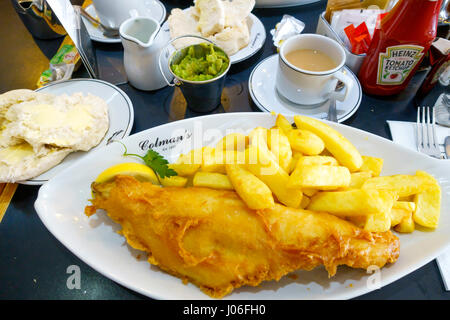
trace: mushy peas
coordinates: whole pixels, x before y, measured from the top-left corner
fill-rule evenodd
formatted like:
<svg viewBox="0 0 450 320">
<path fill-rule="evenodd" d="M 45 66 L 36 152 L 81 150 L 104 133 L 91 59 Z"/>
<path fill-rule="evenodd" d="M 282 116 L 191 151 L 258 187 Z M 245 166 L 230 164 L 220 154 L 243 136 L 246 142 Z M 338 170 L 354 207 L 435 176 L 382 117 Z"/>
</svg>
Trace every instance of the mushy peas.
<svg viewBox="0 0 450 320">
<path fill-rule="evenodd" d="M 182 79 L 190 81 L 203 81 L 215 78 L 222 74 L 227 70 L 229 63 L 229 57 L 220 49 L 211 44 L 202 43 L 198 45 L 192 45 L 184 49 L 183 49 L 186 53 L 184 57 L 177 63 L 171 64 L 171 69 L 176 76 Z"/>
</svg>

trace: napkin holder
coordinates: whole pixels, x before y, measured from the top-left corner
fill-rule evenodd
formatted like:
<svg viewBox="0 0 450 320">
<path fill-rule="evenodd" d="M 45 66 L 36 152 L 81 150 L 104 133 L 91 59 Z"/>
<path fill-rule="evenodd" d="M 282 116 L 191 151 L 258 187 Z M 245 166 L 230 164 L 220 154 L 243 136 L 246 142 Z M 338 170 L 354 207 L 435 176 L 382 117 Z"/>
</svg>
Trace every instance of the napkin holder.
<svg viewBox="0 0 450 320">
<path fill-rule="evenodd" d="M 319 17 L 318 25 L 317 26 L 316 33 L 329 37 L 336 41 L 343 47 L 346 54 L 346 65 L 356 74 L 358 74 L 360 68 L 367 54 L 353 54 L 346 46 L 340 38 L 338 34 L 333 30 L 331 26 L 325 18 L 325 11 Z"/>
</svg>

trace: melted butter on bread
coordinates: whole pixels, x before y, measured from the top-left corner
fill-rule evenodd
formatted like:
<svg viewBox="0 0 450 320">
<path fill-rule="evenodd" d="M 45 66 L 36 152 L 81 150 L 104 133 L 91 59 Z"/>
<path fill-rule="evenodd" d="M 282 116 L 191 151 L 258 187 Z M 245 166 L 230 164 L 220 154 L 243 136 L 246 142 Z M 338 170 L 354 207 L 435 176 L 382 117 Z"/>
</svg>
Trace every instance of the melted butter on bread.
<svg viewBox="0 0 450 320">
<path fill-rule="evenodd" d="M 14 90 L 0 95 L 0 182 L 13 182 L 30 179 L 46 171 L 61 162 L 69 153 L 77 151 L 87 151 L 100 143 L 109 128 L 108 106 L 104 100 L 91 94 L 85 95 L 81 93 L 76 93 L 69 96 L 65 94 L 59 96 L 26 90 Z"/>
</svg>

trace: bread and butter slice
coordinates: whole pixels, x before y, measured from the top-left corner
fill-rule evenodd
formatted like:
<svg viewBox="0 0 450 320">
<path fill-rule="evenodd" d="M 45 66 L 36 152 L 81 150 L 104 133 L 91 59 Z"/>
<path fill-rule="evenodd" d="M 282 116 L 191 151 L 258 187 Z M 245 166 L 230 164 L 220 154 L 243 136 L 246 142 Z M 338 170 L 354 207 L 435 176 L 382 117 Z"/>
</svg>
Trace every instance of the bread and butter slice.
<svg viewBox="0 0 450 320">
<path fill-rule="evenodd" d="M 201 36 L 201 35 L 197 28 L 198 22 L 197 17 L 193 15 L 194 7 L 192 7 L 188 10 L 182 10 L 177 8 L 172 10 L 170 15 L 168 19 L 168 23 L 171 37 L 171 40 L 184 35 L 196 35 Z M 173 42 L 174 47 L 178 49 L 194 44 L 201 42 L 203 42 L 202 40 L 190 37 L 179 39 Z"/>
<path fill-rule="evenodd" d="M 250 41 L 249 20 L 248 16 L 254 8 L 255 0 L 196 0 L 195 5 L 185 10 L 177 9 L 173 9 L 168 19 L 169 28 L 172 39 L 184 35 L 200 35 L 212 41 L 224 50 L 230 56 L 237 52 L 248 45 Z M 190 45 L 199 43 L 203 41 L 190 37 L 192 38 L 183 38 L 175 41 L 174 44 L 176 50 Z"/>
<path fill-rule="evenodd" d="M 225 13 L 224 4 L 222 0 L 195 0 L 195 6 L 199 13 L 199 19 L 197 27 L 203 36 L 207 37 L 215 34 L 223 30 L 225 25 Z"/>
<path fill-rule="evenodd" d="M 246 24 L 246 20 L 248 16 L 249 16 L 255 5 L 255 0 L 235 0 L 231 1 L 227 0 L 223 0 L 223 3 L 225 11 L 225 27 L 240 27 L 244 24 Z"/>
<path fill-rule="evenodd" d="M 0 117 L 4 117 L 5 113 L 7 112 L 10 106 L 27 101 L 31 101 L 35 99 L 39 96 L 43 99 L 50 99 L 50 95 L 40 93 L 27 89 L 16 89 L 0 94 Z"/>
<path fill-rule="evenodd" d="M 15 182 L 29 179 L 38 175 L 57 165 L 70 153 L 76 151 L 87 151 L 100 143 L 109 128 L 108 106 L 104 100 L 96 96 L 89 94 L 76 93 L 69 96 L 65 94 L 59 96 L 26 90 L 16 90 L 0 95 L 0 182 Z"/>
<path fill-rule="evenodd" d="M 19 181 L 27 180 L 36 176 L 46 171 L 60 163 L 73 150 L 65 148 L 45 147 L 40 150 L 39 154 L 34 151 L 31 145 L 24 142 L 23 143 L 5 148 L 0 149 L 0 181 L 13 183 Z"/>
<path fill-rule="evenodd" d="M 209 38 L 209 39 L 215 43 L 224 50 L 227 54 L 232 55 L 236 53 L 241 49 L 247 46 L 250 40 L 250 35 L 248 27 L 246 23 L 242 24 L 232 27 L 227 27 L 222 31 Z"/>
<path fill-rule="evenodd" d="M 47 145 L 55 146 L 61 148 L 69 148 L 75 150 L 87 151 L 99 143 L 105 134 L 109 126 L 108 109 L 106 102 L 102 99 L 91 94 L 85 95 L 81 93 L 76 93 L 71 96 L 67 95 L 53 96 L 52 100 L 47 99 L 41 100 L 39 96 L 33 100 L 11 105 L 5 115 L 4 130 L 1 132 L 3 141 L 9 137 L 23 140 L 29 143 L 36 151 L 41 147 Z"/>
</svg>

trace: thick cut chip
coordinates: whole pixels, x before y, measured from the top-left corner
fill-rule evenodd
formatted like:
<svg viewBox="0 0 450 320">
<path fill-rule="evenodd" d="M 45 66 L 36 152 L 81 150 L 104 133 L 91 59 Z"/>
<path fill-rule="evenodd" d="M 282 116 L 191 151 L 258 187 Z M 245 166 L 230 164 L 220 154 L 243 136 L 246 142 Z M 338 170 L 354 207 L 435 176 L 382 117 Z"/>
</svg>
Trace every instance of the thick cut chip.
<svg viewBox="0 0 450 320">
<path fill-rule="evenodd" d="M 411 233 L 415 230 L 415 226 L 412 214 L 408 214 L 398 225 L 397 224 L 394 228 L 397 232 L 404 233 Z"/>
<path fill-rule="evenodd" d="M 382 170 L 383 164 L 383 159 L 369 156 L 362 156 L 363 162 L 363 163 L 359 171 L 364 172 L 369 172 L 373 175 L 371 176 L 374 177 L 379 176 Z"/>
<path fill-rule="evenodd" d="M 308 188 L 302 188 L 302 190 L 303 194 L 309 197 L 311 197 L 316 194 L 316 193 L 320 191 L 318 189 Z"/>
<path fill-rule="evenodd" d="M 408 201 L 403 201 L 397 200 L 399 201 L 394 202 L 393 208 L 398 209 L 404 210 L 412 212 L 415 210 L 416 206 L 414 202 Z"/>
<path fill-rule="evenodd" d="M 323 190 L 335 190 L 339 188 L 348 187 L 350 183 L 351 177 L 348 168 L 341 166 L 317 165 L 297 165 L 297 167 L 289 178 L 288 186 L 292 188 L 313 188 Z"/>
<path fill-rule="evenodd" d="M 289 131 L 293 130 L 293 128 L 291 124 L 283 115 L 279 114 L 277 116 L 275 125 L 279 128 L 283 130 L 286 135 L 290 132 Z"/>
<path fill-rule="evenodd" d="M 410 201 L 395 201 L 393 207 L 391 211 L 391 226 L 395 226 L 399 224 L 404 219 L 410 216 L 415 210 L 416 206 L 414 202 Z"/>
<path fill-rule="evenodd" d="M 360 228 L 364 228 L 365 225 L 368 218 L 368 215 L 363 215 L 359 216 L 352 216 L 345 218 L 350 221 L 358 227 Z"/>
<path fill-rule="evenodd" d="M 303 195 L 300 206 L 300 208 L 304 209 L 305 208 L 309 205 L 310 201 L 310 198 L 304 195 Z"/>
<path fill-rule="evenodd" d="M 287 172 L 289 171 L 292 158 L 292 152 L 289 140 L 282 130 L 276 128 L 270 130 L 267 138 L 267 143 L 270 150 L 272 152 L 280 166 Z"/>
<path fill-rule="evenodd" d="M 172 176 L 170 177 L 165 177 L 163 178 L 159 177 L 160 183 L 165 187 L 185 187 L 188 181 L 189 180 L 185 177 L 179 176 Z"/>
<path fill-rule="evenodd" d="M 423 191 L 415 195 L 414 200 L 416 207 L 413 216 L 413 220 L 418 224 L 425 227 L 432 228 L 436 228 L 438 225 L 440 215 L 441 195 L 441 190 L 439 185 L 437 181 L 432 176 L 425 172 L 421 171 L 417 171 L 416 175 L 422 178 L 427 179 L 431 186 Z"/>
<path fill-rule="evenodd" d="M 298 161 L 303 155 L 302 153 L 297 151 L 293 151 L 292 157 L 289 168 L 288 172 L 289 174 L 293 172 L 297 165 Z"/>
<path fill-rule="evenodd" d="M 302 130 L 294 129 L 288 120 L 283 116 L 279 114 L 276 119 L 276 126 L 281 129 L 288 138 L 291 147 L 294 152 L 300 152 L 306 155 L 317 155 L 324 151 L 324 143 L 317 135 L 310 131 L 306 130 Z"/>
<path fill-rule="evenodd" d="M 228 150 L 235 151 L 244 151 L 247 146 L 248 146 L 249 142 L 249 138 L 243 134 L 241 133 L 231 133 L 222 138 L 216 145 L 216 149 Z"/>
<path fill-rule="evenodd" d="M 426 178 L 421 176 L 415 175 L 405 175 L 401 174 L 399 175 L 386 176 L 378 177 L 374 177 L 369 179 L 363 184 L 362 189 L 374 189 L 387 191 L 394 192 L 400 197 L 405 197 L 425 191 L 428 188 L 434 185 Z"/>
<path fill-rule="evenodd" d="M 287 135 L 290 145 L 293 150 L 301 152 L 306 155 L 318 155 L 323 151 L 325 147 L 324 143 L 320 137 L 314 133 L 308 130 L 294 129 L 289 131 Z"/>
<path fill-rule="evenodd" d="M 391 226 L 391 217 L 389 211 L 383 211 L 385 212 L 373 213 L 369 214 L 367 217 L 364 227 L 365 230 L 372 232 L 385 232 L 389 230 Z"/>
<path fill-rule="evenodd" d="M 189 152 L 185 154 L 181 154 L 175 163 L 170 164 L 169 167 L 175 170 L 179 176 L 191 176 L 195 174 L 202 165 L 203 153 L 203 148 L 197 148 L 199 149 L 194 149 Z"/>
<path fill-rule="evenodd" d="M 372 176 L 370 172 L 365 171 L 363 172 L 356 172 L 351 174 L 351 179 L 350 184 L 348 188 L 352 188 L 356 189 L 361 188 L 365 181 L 367 181 Z"/>
<path fill-rule="evenodd" d="M 274 201 L 272 193 L 268 186 L 254 175 L 240 165 L 234 164 L 227 164 L 226 167 L 227 174 L 234 188 L 238 194 L 250 209 L 262 209 L 274 207 Z"/>
<path fill-rule="evenodd" d="M 325 144 L 325 148 L 335 157 L 340 164 L 347 167 L 352 172 L 359 170 L 363 163 L 363 160 L 360 154 L 353 144 L 340 133 L 334 129 L 319 120 L 304 116 L 294 116 L 294 120 L 298 128 L 308 130 L 314 133 L 322 139 Z"/>
<path fill-rule="evenodd" d="M 289 207 L 298 208 L 301 202 L 302 194 L 300 189 L 288 187 L 289 176 L 280 166 L 275 160 L 273 154 L 264 145 L 258 146 L 253 146 L 253 145 L 248 148 L 248 160 L 247 169 L 251 172 L 266 184 L 272 191 L 280 203 L 281 203 Z"/>
<path fill-rule="evenodd" d="M 411 215 L 415 209 L 415 204 L 414 202 L 406 201 L 395 201 L 393 205 L 392 209 L 390 213 L 391 219 L 391 225 L 392 227 L 397 225 L 406 218 L 410 216 L 412 216 Z"/>
<path fill-rule="evenodd" d="M 219 173 L 226 174 L 225 164 L 245 164 L 245 153 L 243 152 L 231 150 L 222 150 L 221 148 L 203 147 L 203 155 L 201 169 L 204 172 L 214 172 Z"/>
<path fill-rule="evenodd" d="M 332 157 L 328 156 L 303 156 L 299 160 L 298 159 L 297 166 L 310 165 L 324 165 L 337 166 L 339 165 L 336 159 Z"/>
<path fill-rule="evenodd" d="M 204 147 L 203 150 L 202 161 L 201 170 L 204 172 L 212 172 L 221 173 L 225 174 L 226 172 L 224 163 L 223 158 L 219 159 L 216 158 L 216 149 L 212 147 Z"/>
<path fill-rule="evenodd" d="M 207 187 L 215 189 L 233 190 L 234 188 L 229 179 L 226 175 L 218 173 L 206 172 L 197 172 L 193 179 L 193 186 L 200 187 Z"/>
<path fill-rule="evenodd" d="M 346 191 L 320 192 L 313 196 L 307 210 L 327 212 L 341 217 L 362 216 L 374 213 L 388 212 L 389 213 L 396 198 L 392 193 L 384 191 L 356 189 Z"/>
<path fill-rule="evenodd" d="M 248 136 L 250 145 L 257 146 L 261 146 L 259 147 L 265 146 L 267 149 L 268 147 L 267 141 L 269 133 L 269 129 L 261 127 L 256 127 L 250 132 Z"/>
</svg>

